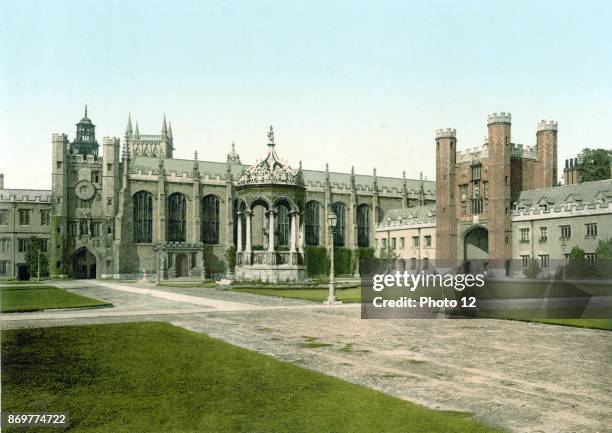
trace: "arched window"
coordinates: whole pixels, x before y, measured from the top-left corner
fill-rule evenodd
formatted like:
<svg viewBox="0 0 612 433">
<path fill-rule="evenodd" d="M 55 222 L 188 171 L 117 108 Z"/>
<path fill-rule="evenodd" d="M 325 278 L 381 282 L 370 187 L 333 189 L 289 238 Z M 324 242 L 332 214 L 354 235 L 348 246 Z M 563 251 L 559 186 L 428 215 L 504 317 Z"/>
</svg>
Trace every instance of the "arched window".
<svg viewBox="0 0 612 433">
<path fill-rule="evenodd" d="M 153 222 L 153 196 L 151 193 L 144 191 L 140 191 L 133 195 L 133 216 L 134 238 L 134 242 L 139 243 L 148 243 L 152 242 Z"/>
<path fill-rule="evenodd" d="M 168 226 L 168 241 L 173 242 L 186 242 L 186 198 L 183 194 L 177 193 L 169 195 L 168 204 L 169 223 Z"/>
<path fill-rule="evenodd" d="M 320 206 L 318 202 L 314 201 L 311 201 L 306 204 L 305 215 L 305 239 L 306 245 L 313 246 L 319 246 L 320 219 Z"/>
<path fill-rule="evenodd" d="M 334 246 L 345 246 L 345 227 L 346 207 L 343 203 L 337 202 L 332 205 L 332 212 L 336 214 L 337 219 L 336 228 L 334 235 Z"/>
<path fill-rule="evenodd" d="M 201 238 L 203 243 L 208 244 L 219 244 L 219 226 L 220 204 L 220 199 L 214 195 L 208 195 L 202 198 L 201 207 Z"/>
<path fill-rule="evenodd" d="M 358 247 L 369 247 L 370 229 L 370 207 L 366 204 L 362 204 L 357 207 L 357 221 L 358 243 Z"/>
<path fill-rule="evenodd" d="M 276 207 L 277 211 L 275 223 L 277 235 L 277 245 L 282 246 L 288 246 L 290 238 L 290 222 L 289 209 L 286 205 L 281 203 Z"/>
</svg>

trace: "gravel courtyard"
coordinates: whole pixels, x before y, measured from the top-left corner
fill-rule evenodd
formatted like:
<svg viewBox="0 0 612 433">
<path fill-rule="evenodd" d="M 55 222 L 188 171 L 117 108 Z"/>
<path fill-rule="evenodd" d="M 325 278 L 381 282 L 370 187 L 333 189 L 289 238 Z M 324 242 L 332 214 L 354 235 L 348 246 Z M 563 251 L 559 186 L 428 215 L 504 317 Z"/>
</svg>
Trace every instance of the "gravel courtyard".
<svg viewBox="0 0 612 433">
<path fill-rule="evenodd" d="M 501 426 L 513 432 L 612 432 L 612 333 L 604 331 L 500 320 L 361 320 L 358 305 L 326 307 L 304 301 L 274 298 L 217 289 L 184 289 L 111 283 L 78 281 L 56 284 L 77 293 L 112 302 L 116 307 L 93 310 L 67 310 L 6 314 L 2 318 L 2 329 L 127 321 L 164 321 L 293 363 L 356 383 L 433 408 L 469 411 L 488 423 Z"/>
</svg>

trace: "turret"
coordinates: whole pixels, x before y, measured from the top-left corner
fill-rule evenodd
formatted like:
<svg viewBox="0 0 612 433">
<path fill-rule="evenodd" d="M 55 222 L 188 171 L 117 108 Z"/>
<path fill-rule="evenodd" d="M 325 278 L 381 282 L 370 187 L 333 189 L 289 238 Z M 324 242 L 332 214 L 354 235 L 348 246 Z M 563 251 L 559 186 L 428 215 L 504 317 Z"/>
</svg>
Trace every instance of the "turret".
<svg viewBox="0 0 612 433">
<path fill-rule="evenodd" d="M 511 140 L 511 114 L 503 112 L 493 114 L 488 116 L 488 130 L 489 162 L 487 167 L 488 173 L 488 205 L 487 209 L 488 227 L 488 247 L 491 271 L 495 273 L 505 274 L 506 260 L 511 260 L 512 253 L 511 249 L 512 245 L 511 240 L 512 232 L 510 211 L 512 194 L 511 187 L 511 155 L 512 151 Z"/>
<path fill-rule="evenodd" d="M 537 142 L 538 169 L 535 170 L 534 181 L 534 189 L 554 187 L 557 183 L 558 174 L 557 171 L 557 137 L 558 123 L 555 121 L 547 121 L 543 120 L 538 123 L 536 136 Z"/>
<path fill-rule="evenodd" d="M 449 128 L 435 130 L 436 150 L 436 203 L 437 229 L 436 233 L 437 259 L 437 267 L 442 268 L 454 268 L 457 264 L 457 233 L 456 210 L 454 195 L 456 184 L 455 179 L 456 157 L 456 130 Z"/>
</svg>

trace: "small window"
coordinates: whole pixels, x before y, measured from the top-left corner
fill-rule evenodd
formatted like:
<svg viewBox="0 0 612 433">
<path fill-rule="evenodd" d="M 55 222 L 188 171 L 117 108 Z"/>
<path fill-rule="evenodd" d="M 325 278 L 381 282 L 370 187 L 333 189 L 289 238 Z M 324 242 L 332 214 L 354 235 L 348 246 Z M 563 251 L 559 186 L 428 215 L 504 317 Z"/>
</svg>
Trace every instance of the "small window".
<svg viewBox="0 0 612 433">
<path fill-rule="evenodd" d="M 413 246 L 414 248 L 418 248 L 419 246 L 419 237 L 417 236 L 413 236 L 412 239 Z"/>
<path fill-rule="evenodd" d="M 8 209 L 1 209 L 0 212 L 0 225 L 8 225 L 8 221 L 9 211 Z"/>
<path fill-rule="evenodd" d="M 28 248 L 29 241 L 30 240 L 26 239 L 21 238 L 23 239 L 18 239 L 18 252 L 23 253 L 27 252 Z"/>
<path fill-rule="evenodd" d="M 543 268 L 548 268 L 549 266 L 549 255 L 541 255 L 539 256 L 540 266 Z"/>
<path fill-rule="evenodd" d="M 57 161 L 57 168 L 59 171 L 62 167 L 62 163 L 61 161 Z"/>
<path fill-rule="evenodd" d="M 41 218 L 41 225 L 45 226 L 50 224 L 50 211 L 48 210 L 41 210 L 41 214 L 40 212 Z"/>
<path fill-rule="evenodd" d="M 387 248 L 387 240 L 388 239 L 384 238 L 382 240 L 382 248 L 385 249 Z"/>
<path fill-rule="evenodd" d="M 588 265 L 595 265 L 596 263 L 596 254 L 594 253 L 589 253 L 585 254 L 585 260 Z"/>
<path fill-rule="evenodd" d="M 593 238 L 597 236 L 597 224 L 595 223 L 587 223 L 589 224 L 585 224 L 586 228 L 586 237 Z"/>
<path fill-rule="evenodd" d="M 404 237 L 400 237 L 400 248 L 403 249 L 405 248 L 405 239 Z"/>
<path fill-rule="evenodd" d="M 548 235 L 547 234 L 548 232 L 547 227 L 540 227 L 540 242 L 542 243 L 547 242 Z"/>
<path fill-rule="evenodd" d="M 30 223 L 30 210 L 28 209 L 20 209 L 19 212 L 19 224 L 22 225 L 29 225 Z"/>
<path fill-rule="evenodd" d="M 528 242 L 529 240 L 529 228 L 522 228 L 520 229 L 521 241 L 524 242 Z"/>
<path fill-rule="evenodd" d="M 522 264 L 523 268 L 525 268 L 529 267 L 530 261 L 530 256 L 528 255 L 521 255 Z"/>
<path fill-rule="evenodd" d="M 567 225 L 562 225 L 564 226 L 560 226 L 561 238 L 562 239 L 567 239 L 571 238 L 571 226 Z"/>
<path fill-rule="evenodd" d="M 0 275 L 4 275 L 3 276 L 8 274 L 8 262 L 6 261 L 0 261 Z"/>
<path fill-rule="evenodd" d="M 107 164 L 107 171 L 108 173 L 112 172 L 113 166 L 113 164 L 109 164 L 111 163 Z"/>
<path fill-rule="evenodd" d="M 100 176 L 98 171 L 95 171 L 91 172 L 91 182 L 95 184 L 99 184 L 100 182 Z"/>
<path fill-rule="evenodd" d="M 2 238 L 4 239 L 0 239 L 0 253 L 5 253 L 9 251 L 9 239 L 7 238 Z"/>
<path fill-rule="evenodd" d="M 426 236 L 425 237 L 425 245 L 426 247 L 430 247 L 432 244 L 432 236 L 428 235 Z"/>
<path fill-rule="evenodd" d="M 396 244 L 396 239 L 395 237 L 391 239 L 391 247 L 394 251 L 395 250 L 397 245 Z"/>
</svg>

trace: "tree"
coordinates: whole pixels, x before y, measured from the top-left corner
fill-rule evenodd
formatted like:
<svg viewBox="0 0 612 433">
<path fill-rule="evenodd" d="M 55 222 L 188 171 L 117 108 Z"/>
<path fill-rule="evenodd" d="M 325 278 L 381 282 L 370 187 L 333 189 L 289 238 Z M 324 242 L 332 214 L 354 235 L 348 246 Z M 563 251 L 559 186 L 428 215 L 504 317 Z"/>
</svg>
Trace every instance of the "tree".
<svg viewBox="0 0 612 433">
<path fill-rule="evenodd" d="M 608 277 L 612 276 L 612 239 L 603 240 L 602 238 L 599 242 L 595 252 L 597 260 L 596 266 L 598 275 L 604 277 Z"/>
<path fill-rule="evenodd" d="M 537 278 L 541 270 L 538 261 L 535 257 L 531 257 L 529 264 L 526 268 L 523 269 L 523 272 L 526 277 L 529 278 L 533 279 Z"/>
<path fill-rule="evenodd" d="M 566 276 L 574 277 L 583 276 L 587 274 L 587 268 L 586 263 L 584 258 L 585 254 L 585 251 L 579 247 L 575 246 L 571 250 L 568 263 L 566 267 Z"/>
<path fill-rule="evenodd" d="M 579 162 L 580 182 L 588 182 L 598 180 L 611 179 L 612 150 L 602 149 L 596 149 L 584 148 L 578 155 Z"/>
<path fill-rule="evenodd" d="M 31 237 L 28 242 L 28 247 L 25 258 L 26 263 L 30 277 L 30 278 L 38 277 L 38 270 L 40 270 L 40 277 L 44 277 L 48 276 L 48 261 L 47 240 Z M 39 255 L 40 257 L 40 264 L 39 261 Z"/>
</svg>

